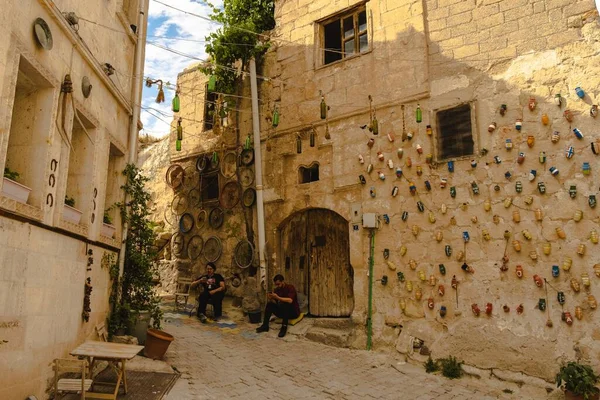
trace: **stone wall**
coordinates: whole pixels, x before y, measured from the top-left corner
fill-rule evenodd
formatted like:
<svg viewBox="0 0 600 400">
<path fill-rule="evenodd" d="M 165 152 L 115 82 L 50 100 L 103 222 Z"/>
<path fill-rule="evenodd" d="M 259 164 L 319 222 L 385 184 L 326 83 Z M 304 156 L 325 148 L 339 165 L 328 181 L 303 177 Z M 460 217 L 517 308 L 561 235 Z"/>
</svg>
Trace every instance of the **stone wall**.
<svg viewBox="0 0 600 400">
<path fill-rule="evenodd" d="M 110 283 L 108 268 L 100 265 L 105 254 L 116 255 L 120 247 L 121 223 L 117 210 L 108 211 L 117 230 L 114 234 L 105 233 L 102 216 L 115 202 L 122 201 L 122 175 L 128 150 L 128 134 L 130 125 L 133 60 L 136 37 L 131 30 L 122 2 L 38 1 L 23 3 L 5 2 L 0 20 L 4 39 L 0 44 L 0 168 L 8 167 L 20 174 L 19 182 L 32 189 L 27 203 L 21 203 L 0 193 L 0 371 L 0 398 L 21 399 L 31 395 L 45 399 L 52 371 L 49 365 L 54 358 L 67 357 L 70 351 L 94 333 L 94 326 L 107 318 Z M 43 49 L 34 37 L 34 22 L 38 17 L 44 20 L 52 35 L 52 49 Z M 82 319 L 85 278 L 92 278 L 91 311 L 88 323 Z M 65 195 L 75 198 L 75 207 L 83 214 L 79 222 L 66 221 Z M 67 22 L 61 12 L 73 12 L 91 22 L 80 20 L 77 33 Z M 72 95 L 61 94 L 61 86 L 69 73 L 72 83 Z M 88 77 L 92 88 L 89 98 L 83 97 L 83 77 Z M 110 63 L 115 70 L 110 77 L 102 68 L 103 63 Z M 0 189 L 5 189 L 5 182 L 0 180 Z M 88 258 L 94 259 L 88 267 Z"/>
</svg>

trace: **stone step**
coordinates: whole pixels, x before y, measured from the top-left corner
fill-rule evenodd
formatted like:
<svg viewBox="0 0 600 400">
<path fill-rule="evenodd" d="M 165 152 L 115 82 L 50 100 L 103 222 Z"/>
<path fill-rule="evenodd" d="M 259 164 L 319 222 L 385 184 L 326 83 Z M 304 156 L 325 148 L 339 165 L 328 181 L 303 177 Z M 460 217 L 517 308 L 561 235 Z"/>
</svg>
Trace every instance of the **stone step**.
<svg viewBox="0 0 600 400">
<path fill-rule="evenodd" d="M 351 333 L 349 330 L 344 330 L 327 328 L 312 326 L 314 327 L 309 328 L 305 335 L 306 339 L 317 342 L 327 345 L 337 347 L 345 348 L 349 348 L 349 341 Z"/>
<path fill-rule="evenodd" d="M 353 328 L 353 323 L 351 318 L 314 318 L 314 326 L 317 327 L 335 329 L 351 331 Z"/>
</svg>

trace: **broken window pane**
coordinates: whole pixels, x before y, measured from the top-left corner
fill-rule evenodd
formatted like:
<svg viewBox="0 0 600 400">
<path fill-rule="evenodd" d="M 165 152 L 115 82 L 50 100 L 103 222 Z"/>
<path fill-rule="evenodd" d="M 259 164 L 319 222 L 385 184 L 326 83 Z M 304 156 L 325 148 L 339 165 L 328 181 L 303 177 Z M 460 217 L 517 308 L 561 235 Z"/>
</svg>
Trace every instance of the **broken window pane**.
<svg viewBox="0 0 600 400">
<path fill-rule="evenodd" d="M 354 45 L 355 41 L 356 40 L 352 39 L 346 42 L 345 43 L 344 48 L 344 52 L 346 56 L 354 53 Z"/>
<path fill-rule="evenodd" d="M 361 34 L 359 38 L 359 51 L 362 52 L 368 50 L 368 39 L 367 34 Z"/>
<path fill-rule="evenodd" d="M 339 19 L 333 22 L 324 26 L 324 41 L 325 39 L 324 48 L 325 48 L 324 55 L 324 63 L 327 64 L 341 59 L 342 57 L 341 50 L 342 52 L 341 41 L 341 23 Z"/>
</svg>

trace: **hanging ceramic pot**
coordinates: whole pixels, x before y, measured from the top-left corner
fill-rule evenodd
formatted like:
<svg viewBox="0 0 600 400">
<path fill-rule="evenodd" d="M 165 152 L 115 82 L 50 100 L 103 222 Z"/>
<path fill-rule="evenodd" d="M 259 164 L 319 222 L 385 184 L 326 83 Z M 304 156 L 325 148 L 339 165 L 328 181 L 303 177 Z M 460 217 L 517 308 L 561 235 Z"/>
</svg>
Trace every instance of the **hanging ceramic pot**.
<svg viewBox="0 0 600 400">
<path fill-rule="evenodd" d="M 410 182 L 409 185 L 409 190 L 412 196 L 416 195 L 416 187 L 413 182 Z"/>
<path fill-rule="evenodd" d="M 370 149 L 371 148 L 373 147 L 375 142 L 374 138 L 370 138 L 368 141 L 367 145 Z"/>
<path fill-rule="evenodd" d="M 554 100 L 554 104 L 555 104 L 559 107 L 561 107 L 563 103 L 563 99 L 561 95 L 562 94 L 555 94 Z"/>
<path fill-rule="evenodd" d="M 504 202 L 504 206 L 505 208 L 509 208 L 512 204 L 512 198 L 510 197 L 506 197 L 508 198 L 505 198 Z"/>
<path fill-rule="evenodd" d="M 406 281 L 405 287 L 408 292 L 412 292 L 413 288 L 413 285 L 412 281 Z"/>
<path fill-rule="evenodd" d="M 442 297 L 443 297 L 445 293 L 445 289 L 444 285 L 439 285 L 438 288 L 438 295 Z"/>
<path fill-rule="evenodd" d="M 591 171 L 591 167 L 589 162 L 583 162 L 582 167 L 582 173 L 585 175 L 590 175 Z"/>
<path fill-rule="evenodd" d="M 517 181 L 515 184 L 515 190 L 517 193 L 521 193 L 523 189 L 523 186 L 521 181 Z"/>
<path fill-rule="evenodd" d="M 400 157 L 400 160 L 403 156 L 403 150 L 402 148 L 398 148 L 397 151 L 397 155 L 399 159 Z"/>
<path fill-rule="evenodd" d="M 575 317 L 579 320 L 581 320 L 583 317 L 583 312 L 581 307 L 580 306 L 576 306 L 575 309 Z"/>
<path fill-rule="evenodd" d="M 558 265 L 553 265 L 551 268 L 551 273 L 554 278 L 555 278 L 559 277 L 560 273 L 560 270 Z"/>
<path fill-rule="evenodd" d="M 523 304 L 519 304 L 519 305 L 516 310 L 519 315 L 523 313 L 524 312 L 524 308 Z"/>
<path fill-rule="evenodd" d="M 444 264 L 439 264 L 439 271 L 441 275 L 445 275 L 446 273 L 446 268 Z"/>
<path fill-rule="evenodd" d="M 587 272 L 583 272 L 581 276 L 581 281 L 584 288 L 589 289 L 589 288 L 591 285 L 591 281 L 588 273 Z"/>
<path fill-rule="evenodd" d="M 555 230 L 557 235 L 560 239 L 564 239 L 566 238 L 566 234 L 562 228 L 561 227 L 557 227 Z"/>
<path fill-rule="evenodd" d="M 413 259 L 410 259 L 408 263 L 408 264 L 411 269 L 412 270 L 416 270 L 417 266 L 417 262 Z"/>
<path fill-rule="evenodd" d="M 558 142 L 560 139 L 560 133 L 558 131 L 554 131 L 551 136 L 551 142 L 554 143 L 558 143 Z"/>
<path fill-rule="evenodd" d="M 403 282 L 405 281 L 405 277 L 403 272 L 399 271 L 397 273 L 397 277 L 399 282 Z"/>
<path fill-rule="evenodd" d="M 548 115 L 544 113 L 541 117 L 541 121 L 543 125 L 548 125 L 549 123 L 549 119 Z"/>
<path fill-rule="evenodd" d="M 596 229 L 593 228 L 590 233 L 590 237 L 589 235 L 590 241 L 594 244 L 598 244 L 599 240 L 599 235 Z"/>
<path fill-rule="evenodd" d="M 524 197 L 524 203 L 527 205 L 531 205 L 533 202 L 533 196 L 529 195 L 528 195 Z"/>
<path fill-rule="evenodd" d="M 431 274 L 429 277 L 429 282 L 430 286 L 435 286 L 437 282 L 437 277 L 436 279 L 435 275 Z"/>
<path fill-rule="evenodd" d="M 510 307 L 506 304 L 503 305 L 503 310 L 505 313 L 509 313 L 510 311 Z"/>
<path fill-rule="evenodd" d="M 543 279 L 538 275 L 536 273 L 533 277 L 534 282 L 537 287 L 543 287 L 544 283 Z"/>
<path fill-rule="evenodd" d="M 533 135 L 529 135 L 526 142 L 529 148 L 532 148 L 534 145 L 535 141 L 535 137 Z"/>
<path fill-rule="evenodd" d="M 596 196 L 594 195 L 589 195 L 588 199 L 588 203 L 590 207 L 591 208 L 595 208 L 597 204 Z"/>
<path fill-rule="evenodd" d="M 400 248 L 400 255 L 403 256 L 407 253 L 407 247 L 403 245 Z"/>
<path fill-rule="evenodd" d="M 516 275 L 519 279 L 523 278 L 524 273 L 523 268 L 521 265 L 517 265 L 516 268 L 515 273 L 516 271 Z"/>
<path fill-rule="evenodd" d="M 425 282 L 427 279 L 427 278 L 424 271 L 423 270 L 419 270 L 421 271 L 418 271 L 418 276 L 421 281 Z"/>
<path fill-rule="evenodd" d="M 495 215 L 491 218 L 493 218 L 493 222 L 496 224 L 499 224 L 500 222 L 500 217 L 497 215 Z"/>
<path fill-rule="evenodd" d="M 411 157 L 407 157 L 406 161 L 405 162 L 405 166 L 409 168 L 412 167 L 412 161 Z"/>
<path fill-rule="evenodd" d="M 586 248 L 585 244 L 582 243 L 578 245 L 577 250 L 577 254 L 581 256 L 585 255 L 586 249 Z"/>
<path fill-rule="evenodd" d="M 521 246 L 521 242 L 518 240 L 513 240 L 512 245 L 513 243 L 513 247 L 516 252 L 520 252 L 522 247 Z"/>
<path fill-rule="evenodd" d="M 480 309 L 476 303 L 474 303 L 471 306 L 472 312 L 477 318 L 480 314 Z"/>
<path fill-rule="evenodd" d="M 592 105 L 590 109 L 590 116 L 594 118 L 596 118 L 598 114 L 598 105 Z"/>
<path fill-rule="evenodd" d="M 432 222 L 432 224 L 436 222 L 436 218 L 433 212 L 431 211 L 429 211 L 428 219 L 431 224 Z"/>
<path fill-rule="evenodd" d="M 568 256 L 565 256 L 562 266 L 563 270 L 568 271 L 571 269 L 572 265 L 572 258 Z"/>
<path fill-rule="evenodd" d="M 417 237 L 420 231 L 420 229 L 418 225 L 413 225 L 412 228 L 412 232 L 415 237 Z"/>
<path fill-rule="evenodd" d="M 434 299 L 431 297 L 429 297 L 427 301 L 427 305 L 430 310 L 433 310 L 434 306 Z"/>
<path fill-rule="evenodd" d="M 497 127 L 497 126 L 496 122 L 493 122 L 489 124 L 488 128 L 488 132 L 490 133 L 494 132 Z"/>
<path fill-rule="evenodd" d="M 600 277 L 600 264 L 595 264 L 593 267 L 595 275 L 598 277 Z"/>
<path fill-rule="evenodd" d="M 531 250 L 529 254 L 530 258 L 535 261 L 536 260 L 538 259 L 538 255 L 536 250 Z"/>
<path fill-rule="evenodd" d="M 500 109 L 499 107 L 499 112 L 501 116 L 504 116 L 506 114 L 507 110 L 507 105 L 505 104 L 501 104 Z"/>
<path fill-rule="evenodd" d="M 483 204 L 484 205 L 484 209 L 486 212 L 491 210 L 491 201 L 490 199 L 486 199 Z"/>
<path fill-rule="evenodd" d="M 549 242 L 547 242 L 543 244 L 543 251 L 544 255 L 550 255 L 551 251 L 551 243 Z"/>
<path fill-rule="evenodd" d="M 570 312 L 563 312 L 562 315 L 562 319 L 567 325 L 571 326 L 573 323 L 573 318 Z"/>
<path fill-rule="evenodd" d="M 453 275 L 453 277 L 451 281 L 451 286 L 453 289 L 457 289 L 458 284 L 458 280 L 457 280 L 455 275 Z"/>
<path fill-rule="evenodd" d="M 575 222 L 578 222 L 582 220 L 583 215 L 583 211 L 581 210 L 576 210 L 573 218 Z"/>
<path fill-rule="evenodd" d="M 431 125 L 427 125 L 426 128 L 426 134 L 429 136 L 431 136 L 433 132 L 432 129 Z"/>
<path fill-rule="evenodd" d="M 440 317 L 443 318 L 445 317 L 447 313 L 447 309 L 445 305 L 444 307 L 443 304 L 440 308 L 439 313 Z"/>
<path fill-rule="evenodd" d="M 440 230 L 436 231 L 435 236 L 436 241 L 440 242 L 441 241 L 443 240 L 443 235 L 442 231 L 438 231 Z"/>
<path fill-rule="evenodd" d="M 522 233 L 523 237 L 527 240 L 529 241 L 532 240 L 532 234 L 527 230 L 523 230 Z"/>
<path fill-rule="evenodd" d="M 401 298 L 399 301 L 399 305 L 401 310 L 404 311 L 405 311 L 406 307 L 406 302 L 404 298 Z"/>
<path fill-rule="evenodd" d="M 564 292 L 560 291 L 558 292 L 557 293 L 557 300 L 560 305 L 564 305 L 566 300 Z"/>
<path fill-rule="evenodd" d="M 445 248 L 445 253 L 447 257 L 451 257 L 452 253 L 452 249 L 450 245 L 446 245 Z"/>
<path fill-rule="evenodd" d="M 528 105 L 528 107 L 530 111 L 534 111 L 537 105 L 537 102 L 535 98 L 534 97 L 530 97 Z"/>
<path fill-rule="evenodd" d="M 518 131 L 520 131 L 522 128 L 522 123 L 523 125 L 522 119 L 516 119 L 515 125 L 515 129 Z"/>
<path fill-rule="evenodd" d="M 506 139 L 505 142 L 505 149 L 508 150 L 512 150 L 513 146 L 512 140 L 510 139 Z"/>
<path fill-rule="evenodd" d="M 542 221 L 543 217 L 543 213 L 541 209 L 539 208 L 537 208 L 534 213 L 536 221 Z"/>
<path fill-rule="evenodd" d="M 422 291 L 420 287 L 417 287 L 415 291 L 415 299 L 417 300 L 421 300 L 422 296 Z"/>
<path fill-rule="evenodd" d="M 576 93 L 579 98 L 582 99 L 585 97 L 585 91 L 580 87 L 576 87 L 575 90 Z"/>
<path fill-rule="evenodd" d="M 514 210 L 513 213 L 513 222 L 518 223 L 521 221 L 520 213 L 519 210 Z"/>
<path fill-rule="evenodd" d="M 546 299 L 544 298 L 539 298 L 538 301 L 538 309 L 541 311 L 545 311 L 546 309 Z"/>
<path fill-rule="evenodd" d="M 489 316 L 491 316 L 493 311 L 493 307 L 492 303 L 487 302 L 489 303 L 486 304 L 485 313 Z"/>
<path fill-rule="evenodd" d="M 593 297 L 595 296 L 590 294 L 589 296 L 588 294 L 587 301 L 589 306 L 592 310 L 596 309 L 598 305 L 595 297 Z"/>
<path fill-rule="evenodd" d="M 483 229 L 482 231 L 482 235 L 485 240 L 487 241 L 491 240 L 491 236 L 488 230 L 487 229 Z"/>
<path fill-rule="evenodd" d="M 576 278 L 571 278 L 570 282 L 571 288 L 572 288 L 574 292 L 579 292 L 581 288 L 580 284 L 577 280 Z"/>
<path fill-rule="evenodd" d="M 456 256 L 456 260 L 459 261 L 463 261 L 464 259 L 464 250 L 463 252 L 462 250 L 458 252 Z"/>
<path fill-rule="evenodd" d="M 564 111 L 563 115 L 566 120 L 570 123 L 573 122 L 573 115 L 572 111 L 567 109 L 567 110 Z"/>
</svg>

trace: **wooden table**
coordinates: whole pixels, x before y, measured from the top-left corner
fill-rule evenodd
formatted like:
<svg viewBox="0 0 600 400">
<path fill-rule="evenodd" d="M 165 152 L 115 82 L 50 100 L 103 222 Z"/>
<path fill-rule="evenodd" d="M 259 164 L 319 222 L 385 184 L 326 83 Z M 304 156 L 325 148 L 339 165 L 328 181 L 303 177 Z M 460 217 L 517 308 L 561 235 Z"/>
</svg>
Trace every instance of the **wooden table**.
<svg viewBox="0 0 600 400">
<path fill-rule="evenodd" d="M 108 361 L 110 367 L 114 370 L 117 375 L 117 380 L 114 393 L 104 393 L 86 392 L 86 398 L 110 399 L 116 399 L 122 381 L 125 393 L 127 393 L 127 384 L 125 362 L 135 357 L 145 346 L 96 341 L 86 341 L 69 354 L 76 356 L 87 357 L 89 364 L 90 378 L 92 378 L 93 365 L 96 360 L 101 360 Z M 92 384 L 115 384 L 107 382 L 95 382 Z"/>
</svg>

